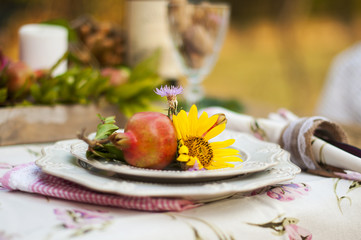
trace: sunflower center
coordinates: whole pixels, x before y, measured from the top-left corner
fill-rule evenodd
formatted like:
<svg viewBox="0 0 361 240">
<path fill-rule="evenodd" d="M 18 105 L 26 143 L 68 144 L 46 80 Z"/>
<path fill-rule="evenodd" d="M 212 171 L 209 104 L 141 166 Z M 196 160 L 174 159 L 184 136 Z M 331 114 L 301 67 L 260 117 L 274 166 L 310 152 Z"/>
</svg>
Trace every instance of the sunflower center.
<svg viewBox="0 0 361 240">
<path fill-rule="evenodd" d="M 189 151 L 188 155 L 193 157 L 197 157 L 203 166 L 207 167 L 211 162 L 213 158 L 213 151 L 211 147 L 208 142 L 204 138 L 200 137 L 191 137 L 184 141 L 184 145 L 188 147 Z"/>
</svg>

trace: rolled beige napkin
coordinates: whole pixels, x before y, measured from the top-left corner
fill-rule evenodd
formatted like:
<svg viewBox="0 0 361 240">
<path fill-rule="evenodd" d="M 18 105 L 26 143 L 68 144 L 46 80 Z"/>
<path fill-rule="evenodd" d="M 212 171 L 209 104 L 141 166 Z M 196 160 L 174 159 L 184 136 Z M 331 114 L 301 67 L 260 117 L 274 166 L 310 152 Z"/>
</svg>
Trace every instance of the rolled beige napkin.
<svg viewBox="0 0 361 240">
<path fill-rule="evenodd" d="M 210 107 L 203 110 L 209 114 L 224 113 L 227 118 L 227 128 L 233 130 L 249 133 L 262 140 L 268 141 L 280 144 L 283 148 L 291 153 L 291 161 L 296 164 L 304 170 L 315 174 L 332 177 L 340 177 L 336 173 L 345 170 L 355 171 L 361 173 L 361 158 L 327 142 L 333 142 L 347 144 L 347 138 L 345 132 L 335 123 L 323 117 L 315 117 L 299 118 L 287 110 L 281 110 L 277 113 L 270 114 L 269 118 L 256 118 L 243 114 L 236 113 L 220 107 Z"/>
</svg>

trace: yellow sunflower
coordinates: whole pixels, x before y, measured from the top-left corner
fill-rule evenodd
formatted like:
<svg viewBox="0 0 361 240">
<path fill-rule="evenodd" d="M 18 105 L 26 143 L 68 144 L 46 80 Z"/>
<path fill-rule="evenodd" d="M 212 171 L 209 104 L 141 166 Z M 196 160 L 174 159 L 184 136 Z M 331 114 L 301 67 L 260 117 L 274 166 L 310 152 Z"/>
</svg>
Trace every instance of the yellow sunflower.
<svg viewBox="0 0 361 240">
<path fill-rule="evenodd" d="M 194 104 L 190 110 L 188 115 L 183 109 L 177 115 L 173 115 L 173 123 L 175 127 L 179 143 L 177 160 L 185 164 L 189 168 L 196 170 L 205 168 L 207 170 L 231 167 L 235 166 L 229 162 L 235 162 L 242 161 L 238 150 L 230 148 L 226 148 L 235 143 L 235 139 L 230 139 L 220 142 L 209 142 L 209 140 L 220 134 L 225 129 L 226 125 L 225 121 L 218 123 L 218 115 L 214 115 L 209 118 L 207 113 L 204 111 L 198 119 L 198 112 L 197 108 Z"/>
</svg>

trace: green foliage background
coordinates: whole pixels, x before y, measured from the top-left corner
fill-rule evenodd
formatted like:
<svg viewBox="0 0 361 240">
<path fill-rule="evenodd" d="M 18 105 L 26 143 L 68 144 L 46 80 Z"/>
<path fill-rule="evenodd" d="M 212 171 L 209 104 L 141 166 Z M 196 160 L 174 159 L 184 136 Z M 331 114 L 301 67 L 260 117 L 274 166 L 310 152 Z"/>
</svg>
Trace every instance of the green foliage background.
<svg viewBox="0 0 361 240">
<path fill-rule="evenodd" d="M 361 1 L 357 0 L 223 0 L 232 6 L 230 27 L 218 61 L 211 73 L 204 81 L 204 86 L 208 95 L 220 98 L 234 98 L 244 104 L 248 113 L 256 115 L 275 110 L 280 107 L 286 107 L 300 115 L 309 115 L 313 114 L 327 77 L 329 68 L 334 57 L 342 51 L 361 40 Z M 6 55 L 16 59 L 18 55 L 17 29 L 23 24 L 61 18 L 72 20 L 81 15 L 88 14 L 100 20 L 109 21 L 124 26 L 125 6 L 125 0 L 106 0 L 102 1 L 90 0 L 65 0 L 61 1 L 49 0 L 2 0 L 0 10 L 0 45 Z"/>
</svg>

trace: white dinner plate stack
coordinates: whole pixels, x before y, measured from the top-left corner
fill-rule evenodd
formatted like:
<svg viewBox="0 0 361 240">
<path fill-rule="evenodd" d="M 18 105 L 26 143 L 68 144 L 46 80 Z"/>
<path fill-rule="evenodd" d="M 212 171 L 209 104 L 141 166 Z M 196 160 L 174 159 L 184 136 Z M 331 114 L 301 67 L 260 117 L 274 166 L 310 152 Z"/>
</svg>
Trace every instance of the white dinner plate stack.
<svg viewBox="0 0 361 240">
<path fill-rule="evenodd" d="M 90 159 L 86 157 L 87 144 L 78 139 L 62 141 L 43 149 L 43 156 L 35 162 L 44 172 L 76 183 L 97 191 L 132 196 L 163 197 L 175 197 L 198 201 L 210 201 L 228 197 L 235 194 L 247 192 L 293 179 L 300 171 L 299 167 L 290 162 L 290 154 L 282 149 L 277 144 L 261 141 L 248 134 L 226 130 L 212 141 L 221 141 L 232 138 L 236 140 L 232 147 L 240 151 L 243 161 L 235 163 L 235 167 L 214 170 L 196 171 L 156 170 L 132 167 L 119 161 L 110 161 L 99 159 Z"/>
</svg>

